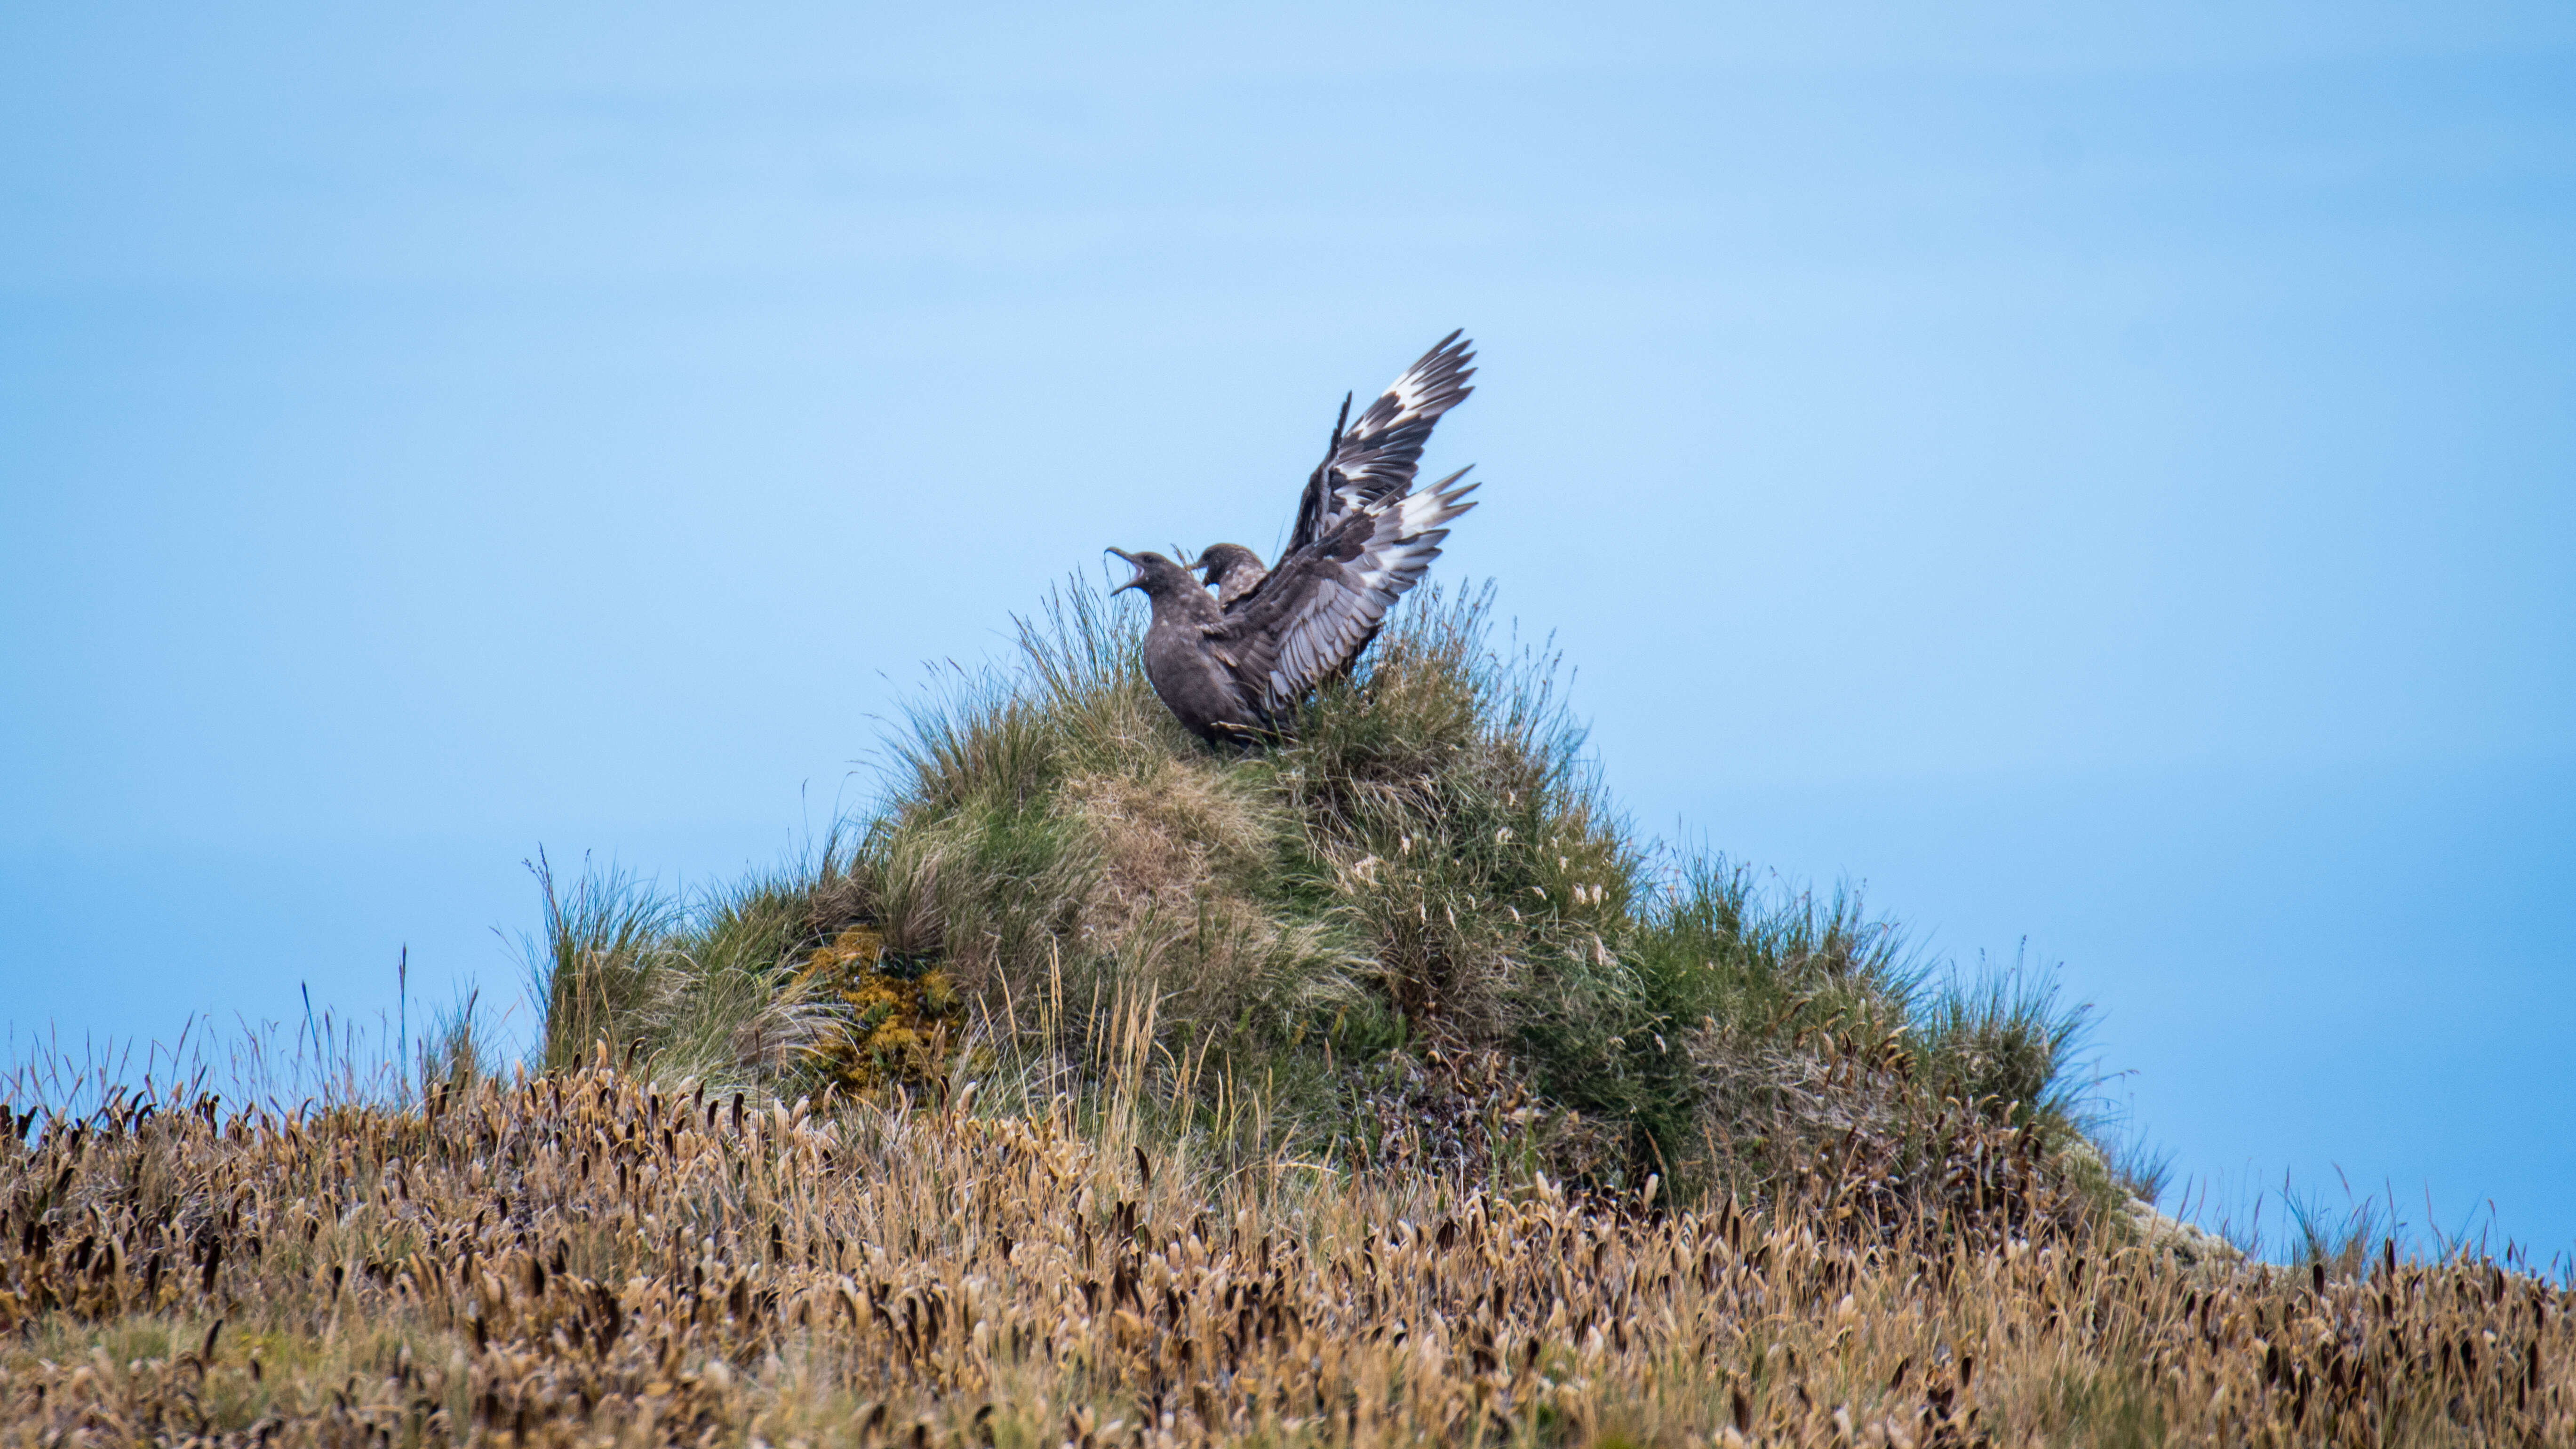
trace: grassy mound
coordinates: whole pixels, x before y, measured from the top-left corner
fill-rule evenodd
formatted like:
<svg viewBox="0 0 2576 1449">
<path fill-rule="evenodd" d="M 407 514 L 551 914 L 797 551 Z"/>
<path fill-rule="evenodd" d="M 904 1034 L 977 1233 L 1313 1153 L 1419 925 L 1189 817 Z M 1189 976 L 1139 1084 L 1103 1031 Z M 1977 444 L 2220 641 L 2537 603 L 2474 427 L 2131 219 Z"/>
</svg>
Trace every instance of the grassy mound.
<svg viewBox="0 0 2576 1449">
<path fill-rule="evenodd" d="M 1187 1068 L 1206 1091 L 1164 1094 L 1176 1130 L 1239 1132 L 1245 1120 L 1320 1161 L 1507 1160 L 1585 1185 L 1763 1192 L 1829 1139 L 1864 1140 L 1898 1177 L 1923 1170 L 1934 1125 L 1957 1113 L 2062 1139 L 2072 1130 L 2065 1055 L 2077 1021 L 2040 996 L 1997 986 L 1930 992 L 1895 931 L 1847 899 L 1761 891 L 1749 870 L 1641 845 L 1607 800 L 1558 693 L 1554 658 L 1496 642 L 1488 595 L 1417 593 L 1351 676 L 1320 692 L 1290 740 L 1245 755 L 1205 747 L 1173 722 L 1141 673 L 1140 619 L 1076 582 L 1023 624 L 1014 668 L 946 674 L 896 738 L 888 799 L 795 870 L 683 905 L 613 875 L 547 889 L 549 936 L 537 963 L 548 1065 L 580 1062 L 601 1042 L 664 1078 L 750 1081 L 789 1096 L 830 1089 L 953 1092 L 974 1081 L 989 1103 L 1032 1101 L 1091 1071 L 1114 1022 L 1148 1008 L 1167 1079 Z"/>
</svg>

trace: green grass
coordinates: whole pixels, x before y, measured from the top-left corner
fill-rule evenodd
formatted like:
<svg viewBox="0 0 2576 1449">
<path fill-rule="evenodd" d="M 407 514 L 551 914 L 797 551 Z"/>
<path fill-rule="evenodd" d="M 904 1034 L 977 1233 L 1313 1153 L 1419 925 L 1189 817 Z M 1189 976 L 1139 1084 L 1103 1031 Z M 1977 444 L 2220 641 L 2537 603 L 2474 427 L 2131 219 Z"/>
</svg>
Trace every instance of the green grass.
<svg viewBox="0 0 2576 1449">
<path fill-rule="evenodd" d="M 1141 615 L 1073 581 L 1020 624 L 1016 661 L 937 675 L 890 740 L 885 798 L 789 869 L 688 902 L 611 871 L 561 888 L 541 862 L 547 937 L 530 946 L 547 1067 L 589 1059 L 601 1044 L 663 1076 L 763 1083 L 788 1093 L 826 1088 L 838 1003 L 799 970 L 815 948 L 857 925 L 874 930 L 892 970 L 938 970 L 967 1001 L 972 1024 L 950 1083 L 1026 1098 L 1000 1079 L 1093 1072 L 1110 1015 L 1152 1003 L 1158 1052 L 1209 1100 L 1174 1107 L 1204 1127 L 1256 1097 L 1263 1129 L 1326 1154 L 1364 1156 L 1436 1122 L 1469 1154 L 1509 1151 L 1529 1168 L 1605 1186 L 1756 1190 L 1831 1137 L 1865 1130 L 1897 1154 L 1946 1111 L 2066 1132 L 2082 1114 L 2067 1061 L 2081 1016 L 2016 976 L 1932 988 L 1933 971 L 1854 897 L 1769 888 L 1747 867 L 1640 841 L 1605 792 L 1549 651 L 1497 639 L 1490 593 L 1417 592 L 1351 675 L 1318 692 L 1289 739 L 1247 754 L 1206 747 L 1177 726 L 1142 676 Z"/>
</svg>

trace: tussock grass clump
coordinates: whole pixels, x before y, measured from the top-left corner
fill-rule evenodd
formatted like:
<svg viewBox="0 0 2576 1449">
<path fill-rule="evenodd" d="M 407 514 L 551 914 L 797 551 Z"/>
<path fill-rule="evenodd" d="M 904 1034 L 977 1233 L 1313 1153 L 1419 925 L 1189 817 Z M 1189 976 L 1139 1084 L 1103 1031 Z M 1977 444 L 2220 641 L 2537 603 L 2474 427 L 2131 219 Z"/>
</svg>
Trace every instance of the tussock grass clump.
<svg viewBox="0 0 2576 1449">
<path fill-rule="evenodd" d="M 830 1041 L 834 1024 L 809 983 L 778 969 L 793 946 L 809 935 L 811 885 L 766 878 L 711 895 L 694 914 L 620 870 L 587 875 L 565 892 L 542 853 L 533 866 L 544 898 L 545 940 L 529 945 L 533 994 L 544 1010 L 535 1057 L 543 1069 L 579 1064 L 601 1042 L 630 1054 L 649 1048 L 657 1070 L 721 1080 L 753 1080 L 793 1074 Z M 823 872 L 827 879 L 836 865 L 827 848 Z"/>
<path fill-rule="evenodd" d="M 1149 1011 L 1128 1008 L 1098 1075 L 1032 1113 L 847 1100 L 833 1108 L 616 1071 L 601 1045 L 587 1065 L 431 1090 L 417 1103 L 241 1110 L 203 1096 L 112 1100 L 78 1119 L 22 1102 L 0 1124 L 0 1445 L 176 1440 L 279 1446 L 382 1444 L 1263 1445 L 1579 1445 L 2101 1443 L 2565 1443 L 2576 1437 L 2572 1288 L 2462 1250 L 2416 1262 L 2384 1250 L 2348 1267 L 2186 1269 L 2170 1256 L 2100 1226 L 2044 1172 L 2034 1131 L 1957 1113 L 1941 1157 L 1966 1179 L 1858 1213 L 1840 1165 L 1821 1159 L 1763 1205 L 1721 1199 L 1690 1209 L 1440 1170 L 1348 1173 L 1280 1152 L 1245 1162 L 1165 1130 L 1190 1082 L 1158 1069 Z"/>
<path fill-rule="evenodd" d="M 916 708 L 894 745 L 894 797 L 865 832 L 841 908 L 880 923 L 889 952 L 937 958 L 989 1017 L 1019 1031 L 1024 1006 L 1055 997 L 1079 1020 L 1125 991 L 1163 998 L 1167 1020 L 1276 1041 L 1357 1000 L 1351 971 L 1360 961 L 1345 931 L 1280 869 L 1292 823 L 1258 771 L 1208 753 L 1173 722 L 1141 675 L 1137 631 L 1092 590 L 1076 585 L 1054 594 L 1040 619 L 1022 622 L 1017 672 L 952 673 L 938 697 Z"/>
</svg>

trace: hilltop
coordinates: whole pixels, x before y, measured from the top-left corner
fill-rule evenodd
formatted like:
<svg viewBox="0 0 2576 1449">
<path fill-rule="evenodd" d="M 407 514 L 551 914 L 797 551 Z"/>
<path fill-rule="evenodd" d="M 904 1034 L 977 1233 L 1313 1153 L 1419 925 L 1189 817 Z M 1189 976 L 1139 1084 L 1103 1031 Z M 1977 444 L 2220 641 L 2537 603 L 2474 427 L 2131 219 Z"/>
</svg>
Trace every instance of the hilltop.
<svg viewBox="0 0 2576 1449">
<path fill-rule="evenodd" d="M 177 1087 L 69 1113 L 19 1087 L 0 1152 L 0 1443 L 221 1437 L 248 1443 L 1464 1443 L 2423 1441 L 2569 1438 L 2567 1289 L 2466 1253 L 2401 1261 L 2395 1243 L 2325 1242 L 2289 1272 L 2163 1230 L 2089 1132 L 2073 1014 L 2039 985 L 1946 974 L 1852 899 L 1766 889 L 1742 866 L 1640 841 L 1607 798 L 1545 652 L 1497 644 L 1486 597 L 1418 593 L 1353 675 L 1323 690 L 1288 742 L 1236 755 L 1184 734 L 1141 678 L 1135 622 L 1075 583 L 1024 624 L 1013 665 L 945 674 L 896 732 L 886 798 L 792 867 L 686 900 L 613 872 L 542 880 L 547 924 L 531 965 L 544 1022 L 533 1061 L 503 1062 L 460 1019 L 388 1088 L 286 1108 Z"/>
</svg>

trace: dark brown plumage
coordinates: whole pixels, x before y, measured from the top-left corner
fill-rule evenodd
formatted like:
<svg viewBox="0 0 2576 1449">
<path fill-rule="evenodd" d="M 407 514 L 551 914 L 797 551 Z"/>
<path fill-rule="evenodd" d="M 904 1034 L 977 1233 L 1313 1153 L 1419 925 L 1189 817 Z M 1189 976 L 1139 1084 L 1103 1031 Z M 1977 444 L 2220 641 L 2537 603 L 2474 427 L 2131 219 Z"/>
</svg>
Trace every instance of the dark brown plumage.
<svg viewBox="0 0 2576 1449">
<path fill-rule="evenodd" d="M 1262 731 L 1267 721 L 1231 662 L 1213 646 L 1212 637 L 1226 622 L 1215 600 L 1186 567 L 1156 552 L 1135 554 L 1110 549 L 1137 569 L 1136 577 L 1112 593 L 1135 589 L 1145 593 L 1153 612 L 1143 648 L 1145 669 L 1159 696 L 1185 726 L 1209 741 L 1248 741 Z"/>
<path fill-rule="evenodd" d="M 1279 730 L 1305 693 L 1349 666 L 1377 632 L 1389 607 L 1421 578 L 1455 518 L 1474 506 L 1461 469 L 1421 492 L 1411 489 L 1421 454 L 1438 419 L 1468 395 L 1472 346 L 1453 331 L 1400 377 L 1353 422 L 1347 396 L 1324 461 L 1309 475 L 1287 553 L 1265 572 L 1256 553 L 1238 544 L 1215 544 L 1187 566 L 1158 554 L 1109 550 L 1137 567 L 1137 576 L 1124 586 L 1144 591 L 1154 611 L 1143 650 L 1148 677 L 1177 718 L 1205 739 L 1242 741 Z M 1200 583 L 1193 571 L 1204 571 L 1216 594 Z"/>
</svg>

